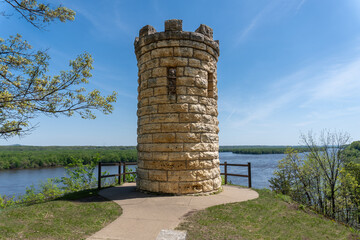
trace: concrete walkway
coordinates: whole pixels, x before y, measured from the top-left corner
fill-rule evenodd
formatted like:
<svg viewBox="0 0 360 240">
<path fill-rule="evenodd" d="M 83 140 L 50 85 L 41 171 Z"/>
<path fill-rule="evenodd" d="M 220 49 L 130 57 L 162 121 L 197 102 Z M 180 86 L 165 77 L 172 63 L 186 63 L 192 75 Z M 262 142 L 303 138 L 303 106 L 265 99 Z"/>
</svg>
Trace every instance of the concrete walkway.
<svg viewBox="0 0 360 240">
<path fill-rule="evenodd" d="M 134 183 L 127 183 L 122 186 L 104 189 L 100 191 L 100 195 L 112 200 L 121 206 L 123 210 L 123 214 L 117 219 L 104 228 L 87 239 L 91 240 L 106 239 L 116 240 L 114 239 L 129 240 L 155 240 L 157 236 L 162 229 L 174 229 L 183 219 L 186 214 L 190 212 L 200 210 L 212 206 L 228 203 L 245 201 L 257 198 L 258 193 L 250 189 L 231 186 L 223 186 L 223 192 L 214 195 L 206 196 L 160 196 L 147 194 L 136 191 L 136 187 Z"/>
</svg>

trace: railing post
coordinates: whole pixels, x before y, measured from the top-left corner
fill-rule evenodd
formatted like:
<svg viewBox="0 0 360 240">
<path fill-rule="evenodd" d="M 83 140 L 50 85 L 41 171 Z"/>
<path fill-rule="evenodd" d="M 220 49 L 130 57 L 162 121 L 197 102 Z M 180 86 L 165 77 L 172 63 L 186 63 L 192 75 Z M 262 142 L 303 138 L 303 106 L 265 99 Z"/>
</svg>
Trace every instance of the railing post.
<svg viewBox="0 0 360 240">
<path fill-rule="evenodd" d="M 251 171 L 251 164 L 252 163 L 248 162 L 248 187 L 251 188 L 252 186 Z"/>
<path fill-rule="evenodd" d="M 120 186 L 121 182 L 121 162 L 119 162 L 118 165 L 118 175 L 119 173 L 118 179 L 118 183 Z"/>
<path fill-rule="evenodd" d="M 225 160 L 224 165 L 224 172 L 225 180 L 225 184 L 227 184 L 227 163 Z"/>
<path fill-rule="evenodd" d="M 127 182 L 126 181 L 126 173 L 125 175 L 126 171 L 126 164 L 127 163 L 123 162 L 123 183 Z"/>
<path fill-rule="evenodd" d="M 100 191 L 101 187 L 101 162 L 99 162 L 98 165 L 98 188 Z"/>
</svg>

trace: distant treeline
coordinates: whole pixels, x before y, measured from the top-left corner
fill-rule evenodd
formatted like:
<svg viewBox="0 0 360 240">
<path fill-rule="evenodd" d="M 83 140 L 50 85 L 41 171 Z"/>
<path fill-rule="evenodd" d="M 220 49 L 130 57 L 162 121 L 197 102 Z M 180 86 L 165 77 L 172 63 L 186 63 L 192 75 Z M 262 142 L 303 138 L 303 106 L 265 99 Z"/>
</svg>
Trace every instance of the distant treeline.
<svg viewBox="0 0 360 240">
<path fill-rule="evenodd" d="M 48 146 L 44 147 L 38 146 L 23 146 L 0 146 L 0 170 L 5 169 L 37 168 L 46 167 L 51 167 L 66 166 L 74 161 L 72 159 L 82 159 L 85 165 L 97 158 L 101 161 L 108 162 L 116 162 L 123 161 L 130 162 L 137 161 L 137 151 L 135 146 L 116 146 L 110 147 L 88 146 Z M 280 154 L 284 153 L 288 146 L 220 146 L 220 152 L 232 152 L 238 154 Z M 306 147 L 296 146 L 291 146 L 299 152 L 303 152 L 306 151 Z"/>
<path fill-rule="evenodd" d="M 285 153 L 286 149 L 291 148 L 295 149 L 299 152 L 305 152 L 309 149 L 304 146 L 220 146 L 219 152 L 231 152 L 237 154 L 281 154 Z"/>
<path fill-rule="evenodd" d="M 130 162 L 137 161 L 137 152 L 136 147 L 132 146 L 131 147 L 123 146 L 109 147 L 87 146 L 50 146 L 46 147 L 32 146 L 0 146 L 0 170 L 5 169 L 33 168 L 65 166 L 72 163 L 73 159 L 82 159 L 85 165 L 97 158 L 101 161 L 108 162 L 114 162 L 125 161 Z"/>
</svg>

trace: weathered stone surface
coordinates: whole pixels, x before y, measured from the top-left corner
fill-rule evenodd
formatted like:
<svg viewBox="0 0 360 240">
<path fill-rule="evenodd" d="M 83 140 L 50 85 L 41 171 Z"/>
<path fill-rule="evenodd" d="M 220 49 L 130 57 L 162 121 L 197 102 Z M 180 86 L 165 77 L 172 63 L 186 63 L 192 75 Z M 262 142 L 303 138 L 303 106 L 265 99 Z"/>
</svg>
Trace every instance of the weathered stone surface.
<svg viewBox="0 0 360 240">
<path fill-rule="evenodd" d="M 150 88 L 162 86 L 167 86 L 167 78 L 165 77 L 160 77 L 158 78 L 151 78 L 147 80 L 147 86 Z"/>
<path fill-rule="evenodd" d="M 200 140 L 200 134 L 185 132 L 187 133 L 176 133 L 176 142 L 181 143 L 190 143 L 199 142 Z"/>
<path fill-rule="evenodd" d="M 195 79 L 192 77 L 177 77 L 177 81 L 176 82 L 177 86 L 195 86 Z M 185 89 L 185 94 L 186 92 L 186 87 Z"/>
<path fill-rule="evenodd" d="M 192 57 L 193 55 L 193 48 L 185 47 L 175 47 L 173 51 L 174 51 L 174 56 L 186 57 L 189 58 L 187 57 Z"/>
<path fill-rule="evenodd" d="M 158 181 L 167 181 L 167 171 L 157 170 L 149 170 L 148 173 L 148 178 L 149 180 Z"/>
<path fill-rule="evenodd" d="M 149 170 L 143 169 L 139 168 L 141 169 L 137 169 L 137 177 L 141 178 L 142 179 L 148 179 L 149 174 Z"/>
<path fill-rule="evenodd" d="M 144 98 L 153 96 L 154 93 L 153 88 L 149 88 L 141 91 L 140 92 L 139 96 L 141 100 L 142 99 Z"/>
<path fill-rule="evenodd" d="M 139 151 L 152 152 L 166 152 L 179 151 L 183 151 L 183 144 L 173 143 L 160 143 L 156 144 L 140 144 L 138 145 Z"/>
<path fill-rule="evenodd" d="M 152 59 L 148 61 L 141 64 L 139 70 L 140 68 L 140 72 L 143 72 L 149 69 L 151 69 L 159 66 L 160 61 L 158 60 L 160 59 Z"/>
<path fill-rule="evenodd" d="M 159 49 L 155 49 L 151 51 L 151 56 L 152 58 L 167 57 L 173 56 L 173 48 L 157 48 Z"/>
<path fill-rule="evenodd" d="M 206 169 L 213 168 L 214 166 L 214 164 L 212 160 L 193 160 L 191 161 L 187 161 L 187 168 L 190 169 Z"/>
<path fill-rule="evenodd" d="M 152 72 L 151 77 L 166 77 L 167 75 L 167 68 L 165 67 L 160 67 L 152 69 Z"/>
<path fill-rule="evenodd" d="M 206 114 L 214 116 L 218 116 L 218 114 L 217 107 L 211 106 L 206 106 Z"/>
<path fill-rule="evenodd" d="M 157 46 L 158 48 L 165 47 L 175 47 L 180 46 L 180 41 L 178 40 L 161 40 L 163 41 L 159 41 L 157 42 Z"/>
<path fill-rule="evenodd" d="M 165 152 L 154 152 L 153 151 L 151 160 L 158 161 L 164 161 L 168 160 L 169 156 L 169 153 Z"/>
<path fill-rule="evenodd" d="M 179 117 L 180 122 L 190 122 L 194 123 L 199 122 L 202 120 L 203 116 L 202 114 L 196 113 L 181 113 L 180 112 Z"/>
<path fill-rule="evenodd" d="M 202 192 L 202 184 L 198 182 L 180 182 L 179 185 L 179 192 L 183 193 L 184 194 L 194 193 L 198 193 Z"/>
<path fill-rule="evenodd" d="M 218 137 L 217 84 L 216 66 L 219 53 L 218 42 L 212 41 L 212 29 L 205 25 L 201 25 L 195 32 L 182 32 L 182 20 L 170 20 L 165 23 L 165 32 L 156 32 L 151 26 L 147 26 L 142 29 L 138 39 L 134 43 L 136 56 L 138 61 L 138 130 L 138 176 L 137 183 L 139 189 L 154 192 L 182 194 L 206 192 L 211 192 L 220 188 L 221 180 L 219 173 Z"/>
<path fill-rule="evenodd" d="M 161 113 L 173 113 L 188 112 L 188 104 L 162 104 L 158 106 L 158 112 Z"/>
<path fill-rule="evenodd" d="M 204 61 L 208 61 L 209 62 L 213 60 L 211 59 L 215 58 L 210 54 L 207 52 L 206 51 L 198 50 L 195 49 L 193 55 L 194 58 Z"/>
<path fill-rule="evenodd" d="M 197 152 L 169 152 L 169 161 L 183 161 L 185 164 L 185 160 L 189 160 L 198 159 L 199 157 L 199 153 Z"/>
<path fill-rule="evenodd" d="M 189 104 L 189 113 L 202 113 L 202 114 L 206 113 L 206 107 L 204 105 L 198 104 Z"/>
<path fill-rule="evenodd" d="M 187 58 L 179 57 L 167 57 L 165 58 L 161 58 L 160 61 L 160 66 L 171 67 L 183 66 L 187 66 L 188 64 L 188 60 Z"/>
<path fill-rule="evenodd" d="M 141 179 L 141 181 L 137 181 L 137 185 L 138 184 L 140 189 L 147 191 L 154 192 L 159 192 L 159 182 L 152 181 L 144 179 Z"/>
<path fill-rule="evenodd" d="M 207 96 L 207 89 L 205 88 L 191 87 L 187 87 L 187 89 L 186 93 L 189 95 L 190 95 L 203 96 L 201 97 Z"/>
<path fill-rule="evenodd" d="M 138 143 L 152 143 L 153 139 L 152 138 L 152 134 L 141 134 L 137 139 Z"/>
<path fill-rule="evenodd" d="M 170 31 L 182 31 L 182 20 L 176 19 L 172 19 L 170 20 L 166 20 L 165 23 L 165 32 Z"/>
<path fill-rule="evenodd" d="M 218 131 L 218 126 L 212 125 L 213 124 L 196 123 L 192 123 L 191 126 L 191 132 L 209 133 L 217 133 Z"/>
<path fill-rule="evenodd" d="M 213 187 L 214 185 L 213 189 L 218 189 L 222 186 L 221 185 L 222 180 L 220 176 L 219 176 L 213 179 Z"/>
<path fill-rule="evenodd" d="M 155 87 L 153 90 L 153 95 L 155 96 L 164 95 L 168 95 L 168 88 L 166 87 Z"/>
<path fill-rule="evenodd" d="M 171 193 L 175 194 L 178 193 L 179 189 L 179 183 L 177 182 L 160 182 L 159 185 L 159 191 L 163 193 Z"/>
<path fill-rule="evenodd" d="M 165 113 L 161 114 L 156 114 L 152 115 L 149 117 L 149 121 L 153 122 L 164 123 L 170 122 L 173 123 L 179 122 L 179 114 L 177 113 Z"/>
<path fill-rule="evenodd" d="M 180 103 L 198 103 L 198 96 L 192 96 L 182 95 L 178 95 L 177 98 L 177 102 Z"/>
<path fill-rule="evenodd" d="M 139 37 L 143 37 L 147 35 L 155 33 L 156 31 L 154 27 L 150 25 L 148 25 L 144 26 L 144 27 L 140 29 L 139 33 Z"/>
<path fill-rule="evenodd" d="M 168 95 L 164 94 L 159 94 L 160 92 L 158 88 L 155 95 L 154 93 L 155 96 L 151 97 L 148 98 L 147 101 L 148 99 L 148 104 L 146 105 L 151 104 L 149 105 L 163 104 L 170 103 L 169 100 L 169 99 Z"/>
<path fill-rule="evenodd" d="M 190 124 L 188 123 L 163 123 L 162 125 L 161 132 L 172 132 L 176 133 L 181 132 L 189 132 L 190 130 Z"/>
<path fill-rule="evenodd" d="M 219 157 L 219 156 L 218 152 L 213 152 L 207 151 L 205 152 L 201 152 L 199 156 L 199 159 L 203 160 L 210 159 L 218 159 Z"/>
<path fill-rule="evenodd" d="M 176 142 L 176 137 L 175 133 L 156 133 L 152 134 L 152 141 L 155 143 L 171 143 Z"/>
<path fill-rule="evenodd" d="M 201 135 L 201 142 L 208 143 L 218 143 L 219 139 L 218 135 L 217 134 L 209 133 L 204 133 L 202 134 Z"/>
<path fill-rule="evenodd" d="M 191 170 L 187 170 L 189 171 L 168 171 L 168 181 L 173 182 L 180 182 L 187 181 L 191 182 L 192 181 L 196 181 L 197 171 Z"/>
<path fill-rule="evenodd" d="M 140 107 L 137 112 L 137 115 L 140 117 L 145 115 L 157 113 L 157 106 L 156 105 L 152 106 Z"/>
<path fill-rule="evenodd" d="M 195 30 L 195 32 L 203 34 L 211 39 L 213 38 L 213 32 L 212 28 L 209 27 L 209 26 L 202 24 L 201 24 L 198 29 Z"/>
<path fill-rule="evenodd" d="M 184 151 L 200 151 L 198 152 L 207 151 L 218 151 L 218 146 L 217 144 L 209 143 L 184 143 Z"/>
<path fill-rule="evenodd" d="M 202 182 L 203 187 L 203 191 L 205 192 L 209 192 L 214 190 L 214 184 L 212 179 L 207 180 Z"/>
</svg>

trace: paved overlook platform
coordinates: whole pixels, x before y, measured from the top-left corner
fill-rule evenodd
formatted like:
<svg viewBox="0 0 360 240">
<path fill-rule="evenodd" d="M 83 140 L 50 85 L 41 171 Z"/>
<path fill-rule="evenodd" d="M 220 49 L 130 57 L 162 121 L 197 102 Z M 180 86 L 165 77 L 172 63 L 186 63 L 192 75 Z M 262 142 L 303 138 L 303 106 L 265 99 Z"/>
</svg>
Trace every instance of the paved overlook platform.
<svg viewBox="0 0 360 240">
<path fill-rule="evenodd" d="M 245 201 L 258 198 L 258 193 L 250 189 L 233 186 L 223 186 L 223 190 L 221 193 L 208 196 L 166 196 L 147 194 L 136 191 L 136 185 L 133 183 L 127 183 L 122 186 L 100 190 L 100 195 L 117 203 L 122 207 L 123 211 L 121 216 L 104 228 L 88 238 L 90 240 L 109 239 L 113 240 L 117 239 L 124 240 L 155 240 L 162 229 L 174 229 L 184 218 L 184 216 L 190 212 L 204 209 L 211 206 L 229 203 Z"/>
</svg>

